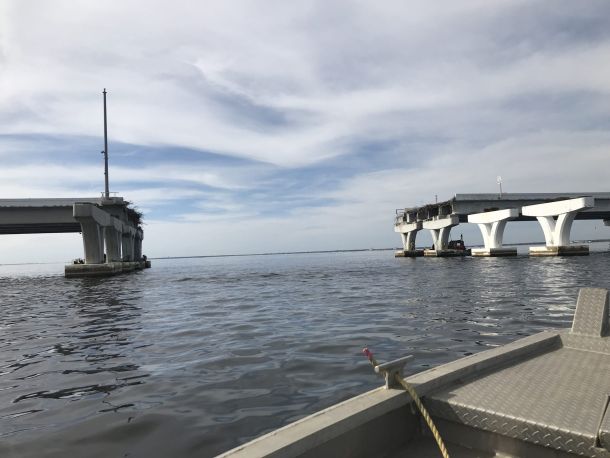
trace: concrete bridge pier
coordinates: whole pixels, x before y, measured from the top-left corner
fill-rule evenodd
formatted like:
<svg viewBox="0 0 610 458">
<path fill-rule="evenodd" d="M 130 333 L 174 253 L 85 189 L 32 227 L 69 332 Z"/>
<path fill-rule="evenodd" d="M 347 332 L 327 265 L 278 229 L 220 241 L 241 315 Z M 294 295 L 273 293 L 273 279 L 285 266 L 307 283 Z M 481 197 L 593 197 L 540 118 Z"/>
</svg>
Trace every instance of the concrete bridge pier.
<svg viewBox="0 0 610 458">
<path fill-rule="evenodd" d="M 122 257 L 123 261 L 128 262 L 135 260 L 135 234 L 130 231 L 122 233 Z"/>
<path fill-rule="evenodd" d="M 122 223 L 116 220 L 114 220 L 112 226 L 107 226 L 104 228 L 105 232 L 106 250 L 106 262 L 121 262 L 121 248 L 122 228 Z"/>
<path fill-rule="evenodd" d="M 472 256 L 485 257 L 512 256 L 517 256 L 517 248 L 502 248 L 504 230 L 508 221 L 519 216 L 519 209 L 514 208 L 487 212 L 468 215 L 468 222 L 477 224 L 482 234 L 484 244 L 484 248 L 471 249 Z"/>
<path fill-rule="evenodd" d="M 545 247 L 529 247 L 529 253 L 532 256 L 589 255 L 589 245 L 570 245 L 570 232 L 572 224 L 577 214 L 581 211 L 595 206 L 595 200 L 592 196 L 584 197 L 522 207 L 522 214 L 526 216 L 532 216 L 536 217 L 540 224 L 544 234 L 545 240 Z"/>
<path fill-rule="evenodd" d="M 111 214 L 112 208 L 103 205 L 77 202 L 73 206 L 73 219 L 79 223 L 83 238 L 85 257 L 85 263 L 75 263 L 65 267 L 65 277 L 107 276 L 142 268 L 147 267 L 141 260 L 143 232 L 140 228 L 133 225 L 125 219 Z M 104 244 L 106 249 L 106 262 L 104 262 Z"/>
<path fill-rule="evenodd" d="M 104 262 L 104 232 L 102 227 L 96 219 L 94 213 L 93 206 L 89 204 L 74 204 L 74 217 L 81 225 L 84 250 L 85 264 L 100 264 Z"/>
<path fill-rule="evenodd" d="M 395 227 L 395 231 L 400 233 L 403 245 L 403 250 L 400 250 L 395 253 L 395 257 L 414 257 L 423 256 L 423 250 L 416 250 L 415 245 L 417 232 L 422 229 L 422 221 L 414 221 L 412 222 L 405 222 Z"/>
<path fill-rule="evenodd" d="M 134 259 L 138 261 L 142 260 L 142 250 L 143 232 L 140 228 L 136 232 L 134 239 Z"/>
<path fill-rule="evenodd" d="M 135 255 L 141 256 L 142 229 L 139 225 L 142 216 L 121 197 L 103 197 L 91 198 L 14 199 L 0 199 L 0 234 L 76 233 L 81 233 L 83 242 L 84 260 L 79 259 L 65 266 L 65 277 L 106 276 L 113 275 L 124 271 L 150 267 L 150 261 L 144 262 L 140 259 L 136 259 Z M 131 247 L 127 251 L 134 262 L 122 263 L 123 233 L 129 233 L 133 238 L 138 231 L 139 242 L 138 251 Z"/>
<path fill-rule="evenodd" d="M 444 216 L 439 216 L 423 222 L 423 228 L 430 230 L 433 242 L 433 248 L 431 249 L 424 250 L 424 256 L 434 256 L 438 257 L 457 256 L 462 256 L 467 254 L 465 252 L 451 249 L 448 248 L 449 237 L 451 228 L 459 224 L 459 219 L 457 215 L 446 215 Z"/>
</svg>

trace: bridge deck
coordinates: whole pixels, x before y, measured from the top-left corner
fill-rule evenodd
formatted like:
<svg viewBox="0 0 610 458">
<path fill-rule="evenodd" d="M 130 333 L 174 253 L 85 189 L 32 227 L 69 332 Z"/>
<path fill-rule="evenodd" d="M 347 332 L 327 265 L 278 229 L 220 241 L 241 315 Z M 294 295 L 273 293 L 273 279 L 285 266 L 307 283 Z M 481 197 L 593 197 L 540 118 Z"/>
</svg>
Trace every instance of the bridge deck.
<svg viewBox="0 0 610 458">
<path fill-rule="evenodd" d="M 577 214 L 576 219 L 585 220 L 610 219 L 610 192 L 574 192 L 572 193 L 516 193 L 490 194 L 457 194 L 450 200 L 397 210 L 396 224 L 403 222 L 406 214 L 418 214 L 417 220 L 422 221 L 438 215 L 446 215 L 453 214 L 457 215 L 460 223 L 467 222 L 467 215 L 491 211 L 518 208 L 525 206 L 575 198 L 580 197 L 591 196 L 595 198 L 595 207 L 581 211 Z M 536 221 L 535 217 L 520 215 L 513 221 Z"/>
<path fill-rule="evenodd" d="M 123 199 L 119 197 L 107 199 L 92 197 L 82 198 L 44 198 L 22 199 L 0 199 L 0 234 L 62 233 L 82 232 L 81 224 L 73 217 L 73 207 L 75 203 L 89 203 L 97 205 L 109 204 L 114 205 L 124 205 Z"/>
<path fill-rule="evenodd" d="M 16 199 L 0 199 L 0 208 L 15 208 L 38 207 L 72 207 L 74 203 L 89 203 L 101 205 L 103 200 L 102 198 L 88 197 L 83 198 L 38 198 Z"/>
</svg>

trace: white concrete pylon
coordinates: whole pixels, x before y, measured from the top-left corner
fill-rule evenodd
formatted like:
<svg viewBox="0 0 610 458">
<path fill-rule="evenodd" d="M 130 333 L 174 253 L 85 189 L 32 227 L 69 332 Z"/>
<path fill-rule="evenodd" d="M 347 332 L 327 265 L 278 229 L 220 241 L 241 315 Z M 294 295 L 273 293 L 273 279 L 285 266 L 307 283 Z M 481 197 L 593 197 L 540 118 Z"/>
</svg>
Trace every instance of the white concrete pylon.
<svg viewBox="0 0 610 458">
<path fill-rule="evenodd" d="M 416 222 L 406 223 L 407 222 L 395 225 L 395 232 L 399 232 L 401 236 L 403 247 L 405 251 L 415 251 L 415 243 L 417 232 L 422 229 L 422 222 Z"/>
<path fill-rule="evenodd" d="M 578 212 L 585 209 L 594 207 L 596 201 L 592 196 L 584 197 L 540 204 L 527 206 L 522 207 L 522 214 L 525 216 L 532 216 L 536 217 L 540 224 L 544 234 L 546 246 L 549 247 L 568 246 L 570 243 L 570 232 L 573 221 Z"/>
<path fill-rule="evenodd" d="M 86 264 L 100 264 L 104 262 L 103 253 L 104 255 L 104 237 L 103 228 L 93 220 L 81 220 L 84 254 Z"/>
<path fill-rule="evenodd" d="M 103 256 L 104 252 L 104 238 L 103 223 L 109 221 L 110 216 L 106 214 L 90 203 L 75 203 L 73 206 L 73 217 L 80 223 L 82 232 L 85 262 L 87 264 L 100 264 L 104 262 Z"/>
<path fill-rule="evenodd" d="M 504 230 L 507 222 L 519 216 L 519 209 L 507 209 L 474 214 L 468 215 L 468 222 L 477 224 L 482 234 L 485 250 L 498 249 L 502 248 Z"/>
<path fill-rule="evenodd" d="M 121 250 L 122 224 L 119 220 L 114 219 L 112 226 L 107 226 L 104 228 L 105 232 L 106 252 L 106 262 L 120 262 L 122 259 L 121 254 Z"/>
<path fill-rule="evenodd" d="M 122 257 L 123 261 L 134 261 L 135 238 L 135 234 L 128 232 L 124 232 L 122 235 Z"/>
<path fill-rule="evenodd" d="M 414 251 L 415 249 L 415 242 L 417 231 L 410 231 L 412 232 L 405 233 L 401 233 L 401 237 L 403 245 L 404 250 L 407 251 Z"/>
<path fill-rule="evenodd" d="M 94 204 L 76 202 L 73 206 L 73 217 L 81 224 L 85 254 L 85 263 L 90 264 L 100 264 L 104 262 L 104 239 L 106 239 L 107 262 L 121 261 L 121 253 L 124 260 L 134 260 L 135 256 L 134 249 L 134 239 L 138 232 L 141 241 L 143 237 L 142 230 L 124 222 Z"/>
<path fill-rule="evenodd" d="M 143 231 L 139 229 L 136 232 L 134 242 L 134 260 L 139 262 L 142 258 L 142 249 Z"/>
<path fill-rule="evenodd" d="M 449 215 L 438 217 L 423 222 L 423 228 L 430 230 L 434 245 L 434 250 L 442 250 L 447 249 L 451 228 L 459 224 L 459 219 L 457 215 Z"/>
</svg>

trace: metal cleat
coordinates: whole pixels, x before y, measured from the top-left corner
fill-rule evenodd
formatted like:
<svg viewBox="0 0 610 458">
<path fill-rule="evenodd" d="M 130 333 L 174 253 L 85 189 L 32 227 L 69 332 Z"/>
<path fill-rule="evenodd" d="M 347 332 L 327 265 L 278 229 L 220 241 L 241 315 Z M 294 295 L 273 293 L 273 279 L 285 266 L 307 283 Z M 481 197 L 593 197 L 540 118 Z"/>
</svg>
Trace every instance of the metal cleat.
<svg viewBox="0 0 610 458">
<path fill-rule="evenodd" d="M 386 389 L 397 388 L 401 386 L 395 381 L 395 374 L 403 378 L 402 372 L 407 360 L 413 358 L 413 355 L 409 355 L 404 357 L 375 366 L 374 369 L 376 373 L 383 373 L 385 380 L 385 385 Z"/>
</svg>

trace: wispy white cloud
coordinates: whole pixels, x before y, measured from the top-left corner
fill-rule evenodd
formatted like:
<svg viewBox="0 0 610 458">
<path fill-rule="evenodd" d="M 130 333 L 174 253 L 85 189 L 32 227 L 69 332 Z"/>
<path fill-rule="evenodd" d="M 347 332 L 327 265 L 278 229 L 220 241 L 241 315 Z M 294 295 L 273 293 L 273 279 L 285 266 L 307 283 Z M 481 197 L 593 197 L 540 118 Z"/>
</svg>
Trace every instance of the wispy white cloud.
<svg viewBox="0 0 610 458">
<path fill-rule="evenodd" d="M 392 244 L 391 218 L 394 209 L 460 193 L 495 190 L 495 175 L 503 175 L 507 191 L 603 190 L 610 160 L 607 130 L 610 108 L 610 7 L 604 2 L 579 3 L 538 1 L 392 2 L 208 2 L 74 1 L 10 0 L 0 3 L 0 125 L 0 193 L 6 197 L 98 193 L 101 186 L 99 147 L 89 139 L 101 136 L 100 88 L 109 87 L 112 186 L 150 212 L 146 240 L 167 256 L 182 248 L 153 242 L 168 230 L 198 233 L 215 243 L 199 247 L 205 252 L 288 250 L 288 245 L 305 249 Z M 190 239 L 171 238 L 179 245 Z"/>
<path fill-rule="evenodd" d="M 493 40 L 493 36 L 480 36 L 490 22 L 497 22 L 519 7 L 512 2 L 484 5 L 480 2 L 429 7 L 418 1 L 407 6 L 395 1 L 382 6 L 341 4 L 323 8 L 315 2 L 303 7 L 274 2 L 274 14 L 262 15 L 260 5 L 249 2 L 195 6 L 191 3 L 152 3 L 144 21 L 133 22 L 143 14 L 140 2 L 109 2 L 93 7 L 83 2 L 8 2 L 9 29 L 4 33 L 8 59 L 2 77 L 4 106 L 18 112 L 1 125 L 4 132 L 63 132 L 92 135 L 99 133 L 99 96 L 91 89 L 111 86 L 111 133 L 118 140 L 142 144 L 171 144 L 205 149 L 290 166 L 306 164 L 349 152 L 341 146 L 344 138 L 393 123 L 395 136 L 414 110 L 465 107 L 477 103 L 535 91 L 585 90 L 609 93 L 608 43 L 587 47 L 530 51 L 506 62 L 486 62 L 485 55 L 519 44 L 505 43 L 481 49 L 480 41 Z M 276 115 L 293 120 L 284 128 L 273 123 L 256 128 L 244 118 L 227 116 L 228 110 L 238 113 L 249 103 L 252 116 L 264 116 L 256 111 L 279 110 Z M 111 27 L 103 18 L 112 16 Z M 375 120 L 383 116 L 383 126 Z"/>
</svg>

